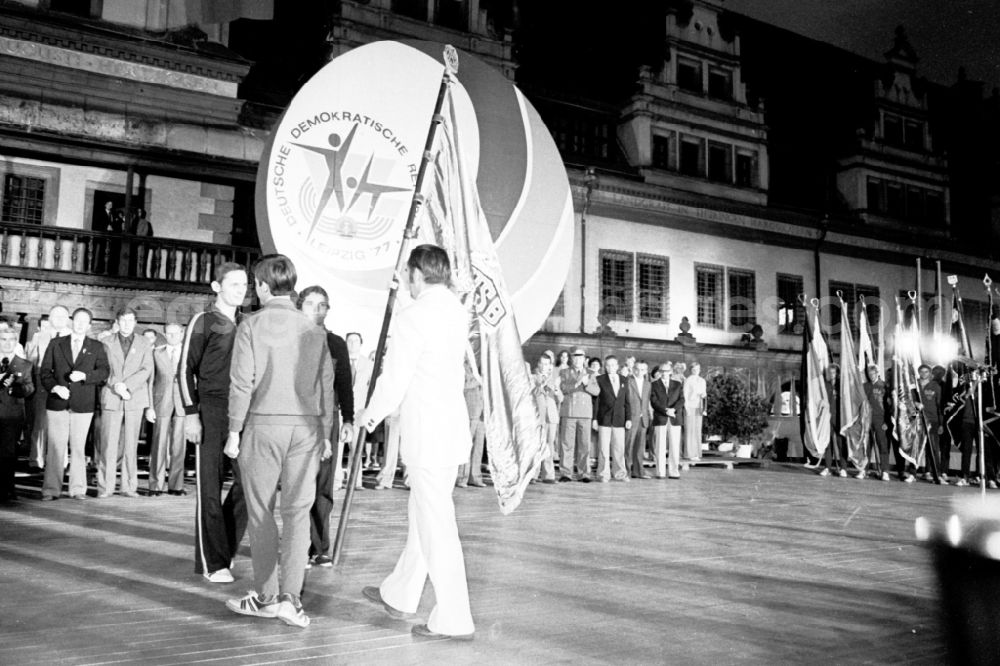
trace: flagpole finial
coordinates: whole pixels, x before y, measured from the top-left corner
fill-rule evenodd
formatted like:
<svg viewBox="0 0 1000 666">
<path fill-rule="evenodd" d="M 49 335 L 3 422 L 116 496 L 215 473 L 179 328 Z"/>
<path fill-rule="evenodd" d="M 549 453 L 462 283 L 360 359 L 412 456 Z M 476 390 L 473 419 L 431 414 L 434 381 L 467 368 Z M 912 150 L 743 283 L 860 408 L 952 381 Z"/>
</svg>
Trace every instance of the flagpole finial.
<svg viewBox="0 0 1000 666">
<path fill-rule="evenodd" d="M 858 296 L 858 301 L 863 305 L 865 305 L 865 298 L 863 294 L 862 294 Z"/>
<path fill-rule="evenodd" d="M 954 287 L 957 285 L 958 281 L 958 276 L 956 275 L 949 275 L 947 278 L 947 282 L 948 282 L 950 286 Z"/>
<path fill-rule="evenodd" d="M 917 297 L 917 292 L 914 290 L 910 290 L 906 293 L 911 302 L 915 302 Z"/>
<path fill-rule="evenodd" d="M 819 299 L 814 297 L 814 298 L 810 299 L 810 303 L 813 307 L 817 308 L 821 305 Z"/>
<path fill-rule="evenodd" d="M 843 300 L 843 294 L 842 290 L 837 290 L 835 293 L 839 300 Z"/>
<path fill-rule="evenodd" d="M 991 279 L 988 273 L 984 275 L 983 282 L 987 290 L 988 292 L 993 282 Z"/>
<path fill-rule="evenodd" d="M 443 53 L 443 58 L 446 70 L 451 75 L 457 75 L 459 67 L 459 62 L 457 50 L 450 44 L 445 46 Z"/>
<path fill-rule="evenodd" d="M 806 306 L 808 302 L 808 300 L 805 293 L 799 293 L 797 297 L 798 300 L 801 306 Z"/>
</svg>

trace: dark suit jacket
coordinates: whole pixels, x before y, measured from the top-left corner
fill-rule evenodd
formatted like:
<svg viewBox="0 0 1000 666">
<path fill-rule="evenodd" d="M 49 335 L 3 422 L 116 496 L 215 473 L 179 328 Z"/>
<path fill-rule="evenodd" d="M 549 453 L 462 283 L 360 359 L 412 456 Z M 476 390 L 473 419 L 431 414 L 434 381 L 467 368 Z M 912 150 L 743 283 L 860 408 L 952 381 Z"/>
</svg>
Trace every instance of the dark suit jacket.
<svg viewBox="0 0 1000 666">
<path fill-rule="evenodd" d="M 35 389 L 32 380 L 32 364 L 24 359 L 15 356 L 11 358 L 8 373 L 13 373 L 15 379 L 9 388 L 4 388 L 0 384 L 0 420 L 7 421 L 25 421 L 24 399 L 32 395 Z M 8 374 L 0 375 L 0 379 L 5 378 Z"/>
<path fill-rule="evenodd" d="M 63 336 L 51 342 L 47 348 L 40 372 L 42 386 L 48 394 L 46 405 L 46 410 L 59 411 L 69 410 L 80 413 L 92 413 L 95 408 L 98 387 L 107 380 L 109 373 L 109 366 L 103 343 L 86 337 L 75 364 L 72 359 L 71 336 Z M 50 391 L 57 385 L 66 386 L 70 389 L 70 400 L 64 400 Z M 83 382 L 69 382 L 69 374 L 75 370 L 83 372 L 86 376 Z"/>
<path fill-rule="evenodd" d="M 607 427 L 624 428 L 626 421 L 630 419 L 631 408 L 626 378 L 619 376 L 619 389 L 617 395 L 613 391 L 611 380 L 608 375 L 604 374 L 597 377 L 599 392 L 597 399 L 597 407 L 595 417 L 599 426 Z"/>
<path fill-rule="evenodd" d="M 666 407 L 675 409 L 675 415 L 669 419 L 669 425 L 682 426 L 684 423 L 684 415 L 685 403 L 683 389 L 683 381 L 678 381 L 671 379 L 667 388 L 666 397 Z"/>
<path fill-rule="evenodd" d="M 644 377 L 642 391 L 640 393 L 637 381 L 634 376 L 629 376 L 627 380 L 630 408 L 630 419 L 634 428 L 639 427 L 647 428 L 650 424 L 650 406 L 652 386 L 653 383 L 648 375 Z"/>
</svg>

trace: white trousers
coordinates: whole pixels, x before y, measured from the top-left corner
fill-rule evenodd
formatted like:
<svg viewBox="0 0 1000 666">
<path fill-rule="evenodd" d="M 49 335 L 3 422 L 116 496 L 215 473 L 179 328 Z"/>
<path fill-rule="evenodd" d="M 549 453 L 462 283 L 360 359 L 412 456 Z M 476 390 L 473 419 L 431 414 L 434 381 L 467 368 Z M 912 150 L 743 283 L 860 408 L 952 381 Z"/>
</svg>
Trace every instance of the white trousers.
<svg viewBox="0 0 1000 666">
<path fill-rule="evenodd" d="M 408 467 L 410 490 L 408 506 L 408 530 L 407 541 L 393 572 L 381 583 L 380 590 L 383 599 L 392 606 L 406 613 L 416 612 L 428 576 L 433 587 L 436 603 L 430 614 L 427 624 L 430 630 L 441 634 L 460 635 L 475 632 L 471 614 L 463 553 L 458 531 L 452 494 L 455 481 L 455 466 L 439 468 Z"/>
<path fill-rule="evenodd" d="M 654 458 L 656 465 L 656 476 L 660 478 L 666 476 L 668 459 L 667 453 L 669 449 L 669 477 L 679 477 L 679 464 L 681 436 L 682 427 L 677 425 L 654 426 Z"/>
<path fill-rule="evenodd" d="M 608 427 L 600 426 L 598 430 L 599 448 L 596 476 L 601 480 L 606 482 L 611 478 L 624 479 L 628 476 L 625 468 L 624 453 L 625 431 L 624 427 Z M 611 468 L 609 473 L 608 465 L 609 458 Z"/>
</svg>

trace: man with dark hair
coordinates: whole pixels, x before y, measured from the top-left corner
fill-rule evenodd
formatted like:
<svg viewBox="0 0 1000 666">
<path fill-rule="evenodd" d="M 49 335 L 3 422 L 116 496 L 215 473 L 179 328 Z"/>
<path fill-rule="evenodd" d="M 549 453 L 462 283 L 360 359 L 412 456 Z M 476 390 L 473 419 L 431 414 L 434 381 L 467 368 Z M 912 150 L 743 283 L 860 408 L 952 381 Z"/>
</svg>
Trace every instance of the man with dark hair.
<svg viewBox="0 0 1000 666">
<path fill-rule="evenodd" d="M 942 390 L 940 384 L 933 378 L 931 368 L 925 364 L 921 364 L 918 369 L 918 379 L 921 398 L 923 415 L 927 428 L 927 432 L 929 439 L 927 443 L 927 455 L 934 457 L 927 463 L 928 467 L 933 463 L 938 473 L 939 479 L 943 485 L 948 483 L 947 471 L 948 463 L 941 451 L 940 436 L 943 431 L 943 409 Z M 932 480 L 931 472 L 927 470 L 922 477 L 926 480 Z"/>
<path fill-rule="evenodd" d="M 151 445 L 149 483 L 149 494 L 157 497 L 165 491 L 170 495 L 187 495 L 184 486 L 185 449 L 184 432 L 185 413 L 180 392 L 180 383 L 178 371 L 185 329 L 175 321 L 166 325 L 164 329 L 166 344 L 153 350 L 154 366 L 153 404 L 148 410 L 154 425 Z"/>
<path fill-rule="evenodd" d="M 254 266 L 255 289 L 263 308 L 239 324 L 232 352 L 228 439 L 224 454 L 239 460 L 248 516 L 255 589 L 243 597 L 227 601 L 227 608 L 237 613 L 280 620 L 292 626 L 306 627 L 310 622 L 300 602 L 310 537 L 309 512 L 316 496 L 316 480 L 319 463 L 332 455 L 330 438 L 334 415 L 334 363 L 324 331 L 314 320 L 297 310 L 291 299 L 297 278 L 293 262 L 283 255 L 267 255 Z M 279 536 L 274 514 L 279 484 L 281 489 L 280 576 L 278 571 Z"/>
<path fill-rule="evenodd" d="M 354 404 L 350 363 L 347 346 L 344 340 L 335 334 L 325 329 L 325 319 L 330 307 L 327 293 L 321 286 L 310 286 L 300 292 L 296 306 L 326 332 L 327 343 L 334 365 L 334 391 L 335 409 L 339 409 L 340 414 L 339 425 L 336 410 L 333 415 L 333 424 L 329 437 L 340 442 L 353 438 Z M 330 516 L 333 506 L 334 479 L 335 467 L 332 455 L 319 463 L 316 479 L 316 494 L 310 513 L 310 543 L 308 568 L 314 565 L 329 568 L 333 566 L 332 558 L 328 554 L 330 550 Z"/>
<path fill-rule="evenodd" d="M 0 503 L 16 499 L 15 480 L 16 447 L 20 433 L 26 423 L 25 400 L 31 396 L 35 390 L 32 380 L 33 370 L 30 362 L 15 355 L 17 336 L 13 328 L 0 329 Z"/>
<path fill-rule="evenodd" d="M 145 410 L 153 404 L 152 387 L 154 372 L 152 347 L 145 337 L 134 334 L 136 323 L 136 311 L 126 307 L 115 313 L 119 332 L 104 342 L 110 372 L 107 383 L 101 390 L 101 444 L 98 459 L 97 498 L 105 498 L 114 493 L 119 458 L 118 453 L 121 444 L 121 494 L 126 497 L 137 497 L 137 451 L 139 434 Z"/>
<path fill-rule="evenodd" d="M 196 314 L 188 324 L 179 363 L 181 397 L 186 414 L 185 427 L 186 438 L 196 443 L 197 492 L 195 542 L 195 571 L 214 583 L 233 583 L 230 566 L 246 527 L 247 519 L 238 465 L 233 461 L 234 480 L 226 499 L 222 502 L 222 491 L 226 469 L 222 453 L 228 430 L 228 408 L 230 381 L 230 361 L 237 324 L 240 320 L 239 306 L 243 304 L 247 288 L 247 271 L 242 265 L 224 262 L 216 268 L 211 286 L 216 295 L 215 301 L 206 311 Z"/>
<path fill-rule="evenodd" d="M 625 460 L 625 431 L 631 427 L 631 407 L 629 394 L 623 377 L 619 373 L 617 356 L 610 355 L 605 358 L 605 374 L 598 376 L 597 381 L 599 391 L 594 421 L 598 431 L 599 443 L 598 451 L 597 480 L 603 483 L 612 478 L 617 481 L 629 481 Z M 610 473 L 608 467 L 609 456 L 611 464 Z"/>
<path fill-rule="evenodd" d="M 408 506 L 409 529 L 406 544 L 393 572 L 377 587 L 365 587 L 363 595 L 395 618 L 404 617 L 416 611 L 428 576 L 434 589 L 436 601 L 426 624 L 414 625 L 412 634 L 423 637 L 472 639 L 475 629 L 471 614 L 463 553 L 456 522 L 453 494 L 456 465 L 467 463 L 472 445 L 464 396 L 465 376 L 464 364 L 469 332 L 469 314 L 448 287 L 451 273 L 447 253 L 437 246 L 421 245 L 410 253 L 406 278 L 414 303 L 402 309 L 392 322 L 392 339 L 370 403 L 361 421 L 369 431 L 398 408 L 400 414 L 401 456 L 407 467 L 411 491 Z"/>
<path fill-rule="evenodd" d="M 49 344 L 44 356 L 40 373 L 42 385 L 48 395 L 46 403 L 47 431 L 47 445 L 42 500 L 55 500 L 60 496 L 65 467 L 67 444 L 69 447 L 69 493 L 71 498 L 82 499 L 86 496 L 86 480 L 85 447 L 96 404 L 98 387 L 106 381 L 110 373 L 104 345 L 86 336 L 91 327 L 92 313 L 85 308 L 79 308 L 72 313 L 72 335 L 57 338 Z"/>
</svg>

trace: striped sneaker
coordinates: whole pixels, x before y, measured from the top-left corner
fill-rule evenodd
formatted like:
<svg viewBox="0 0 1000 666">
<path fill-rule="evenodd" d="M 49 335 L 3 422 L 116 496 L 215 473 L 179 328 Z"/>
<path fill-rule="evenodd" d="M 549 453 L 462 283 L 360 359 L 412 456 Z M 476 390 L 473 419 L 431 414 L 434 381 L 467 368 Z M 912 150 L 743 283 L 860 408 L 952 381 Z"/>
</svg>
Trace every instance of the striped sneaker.
<svg viewBox="0 0 1000 666">
<path fill-rule="evenodd" d="M 287 625 L 303 628 L 309 627 L 310 619 L 305 613 L 298 599 L 290 594 L 281 594 L 277 607 L 276 617 Z"/>
<path fill-rule="evenodd" d="M 266 618 L 275 618 L 279 616 L 280 605 L 277 600 L 266 601 L 261 598 L 256 592 L 251 590 L 244 597 L 226 600 L 226 605 L 231 611 L 243 615 Z"/>
</svg>

